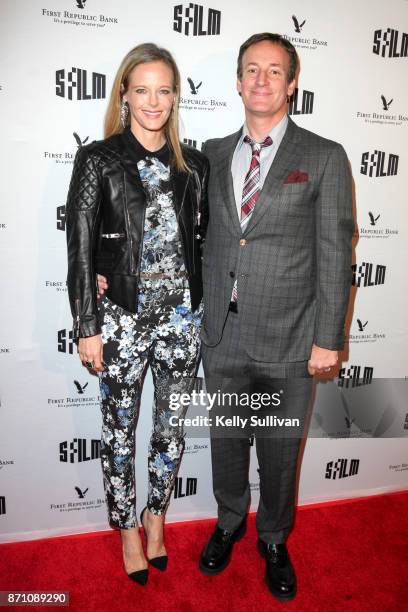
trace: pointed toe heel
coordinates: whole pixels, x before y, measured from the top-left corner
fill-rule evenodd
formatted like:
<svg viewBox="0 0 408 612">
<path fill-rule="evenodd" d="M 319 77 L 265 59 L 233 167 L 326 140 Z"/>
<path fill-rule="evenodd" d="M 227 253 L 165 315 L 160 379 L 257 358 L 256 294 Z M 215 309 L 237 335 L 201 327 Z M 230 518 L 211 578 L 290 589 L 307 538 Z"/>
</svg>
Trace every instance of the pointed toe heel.
<svg viewBox="0 0 408 612">
<path fill-rule="evenodd" d="M 148 569 L 145 569 L 141 570 L 135 571 L 129 574 L 127 574 L 130 579 L 135 582 L 143 586 L 146 585 L 148 578 Z"/>
<path fill-rule="evenodd" d="M 161 571 L 165 571 L 167 567 L 168 560 L 168 556 L 166 555 L 163 555 L 149 559 L 148 557 L 148 561 L 152 566 Z"/>
<path fill-rule="evenodd" d="M 152 559 L 147 558 L 148 562 L 155 568 L 161 571 L 165 571 L 167 567 L 168 561 L 168 555 L 162 555 L 157 557 L 151 558 Z M 140 523 L 143 529 L 147 540 L 147 532 L 144 526 L 143 521 L 143 517 L 144 513 L 148 506 L 145 506 L 142 510 L 140 514 Z"/>
</svg>

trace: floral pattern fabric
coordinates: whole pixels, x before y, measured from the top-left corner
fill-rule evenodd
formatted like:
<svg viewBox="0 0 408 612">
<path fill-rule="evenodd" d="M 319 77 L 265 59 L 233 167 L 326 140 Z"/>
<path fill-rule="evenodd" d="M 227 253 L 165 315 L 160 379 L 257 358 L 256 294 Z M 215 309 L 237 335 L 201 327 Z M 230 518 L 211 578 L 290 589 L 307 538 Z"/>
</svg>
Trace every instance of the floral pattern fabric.
<svg viewBox="0 0 408 612">
<path fill-rule="evenodd" d="M 143 246 L 140 268 L 140 272 L 163 273 L 185 272 L 185 268 L 178 228 L 178 224 L 172 201 L 173 197 L 170 181 L 170 168 L 154 157 L 148 157 L 137 162 L 139 172 L 147 197 L 147 206 L 145 216 Z"/>
<path fill-rule="evenodd" d="M 177 411 L 169 409 L 168 394 L 185 392 L 196 374 L 199 361 L 202 305 L 193 313 L 191 309 L 190 296 L 187 277 L 174 277 L 164 279 L 140 278 L 137 314 L 130 313 L 114 303 L 105 295 L 97 302 L 102 326 L 103 356 L 105 370 L 99 374 L 102 416 L 101 456 L 104 485 L 110 525 L 124 529 L 136 527 L 135 454 L 135 429 L 138 419 L 144 376 L 149 365 L 152 372 L 154 388 L 151 435 L 148 452 L 148 497 L 147 506 L 152 513 L 160 515 L 166 511 L 184 448 L 184 436 L 182 426 L 170 424 L 170 416 L 183 416 L 188 408 L 182 407 Z M 185 270 L 169 179 L 169 168 L 156 158 L 147 158 L 139 161 L 138 166 L 147 196 L 141 271 L 148 272 L 171 272 Z"/>
</svg>

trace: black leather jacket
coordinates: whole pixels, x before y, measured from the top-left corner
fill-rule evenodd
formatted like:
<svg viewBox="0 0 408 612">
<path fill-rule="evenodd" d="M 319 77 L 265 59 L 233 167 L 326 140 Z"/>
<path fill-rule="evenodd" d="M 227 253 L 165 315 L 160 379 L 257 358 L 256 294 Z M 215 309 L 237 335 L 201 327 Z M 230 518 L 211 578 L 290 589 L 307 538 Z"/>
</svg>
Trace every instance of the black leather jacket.
<svg viewBox="0 0 408 612">
<path fill-rule="evenodd" d="M 96 141 L 79 149 L 75 158 L 66 207 L 66 220 L 68 259 L 68 273 L 67 282 L 71 310 L 74 320 L 74 337 L 88 337 L 100 333 L 101 327 L 98 319 L 96 273 L 107 276 L 109 287 L 106 294 L 113 302 L 133 313 L 137 312 L 139 269 L 143 238 L 146 198 L 131 144 L 123 133 L 101 141 Z M 183 154 L 191 173 L 171 170 L 173 197 L 190 291 L 192 309 L 196 310 L 202 298 L 201 247 L 205 234 L 208 216 L 207 189 L 209 166 L 207 158 L 195 149 L 182 145 Z"/>
</svg>

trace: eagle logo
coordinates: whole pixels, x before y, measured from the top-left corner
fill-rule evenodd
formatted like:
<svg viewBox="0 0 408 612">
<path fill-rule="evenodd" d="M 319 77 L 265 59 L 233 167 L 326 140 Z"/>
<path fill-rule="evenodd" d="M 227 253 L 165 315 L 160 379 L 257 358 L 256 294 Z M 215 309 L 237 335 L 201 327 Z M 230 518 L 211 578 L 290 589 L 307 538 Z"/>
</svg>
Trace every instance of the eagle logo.
<svg viewBox="0 0 408 612">
<path fill-rule="evenodd" d="M 296 33 L 301 33 L 301 31 L 306 21 L 305 19 L 300 25 L 295 15 L 292 15 L 292 19 L 294 24 Z"/>
<path fill-rule="evenodd" d="M 384 95 L 381 95 L 381 99 L 383 104 L 383 110 L 388 111 L 390 106 L 393 101 L 393 99 L 392 99 L 388 102 L 387 103 L 386 99 Z"/>
<path fill-rule="evenodd" d="M 198 92 L 198 90 L 202 84 L 202 82 L 201 82 L 197 85 L 196 86 L 190 77 L 188 77 L 187 80 L 190 86 L 190 88 L 191 94 L 196 95 Z"/>
<path fill-rule="evenodd" d="M 370 225 L 375 226 L 378 219 L 379 219 L 380 215 L 376 215 L 378 216 L 376 217 L 375 218 L 372 212 L 367 213 L 369 214 L 370 221 Z"/>
</svg>

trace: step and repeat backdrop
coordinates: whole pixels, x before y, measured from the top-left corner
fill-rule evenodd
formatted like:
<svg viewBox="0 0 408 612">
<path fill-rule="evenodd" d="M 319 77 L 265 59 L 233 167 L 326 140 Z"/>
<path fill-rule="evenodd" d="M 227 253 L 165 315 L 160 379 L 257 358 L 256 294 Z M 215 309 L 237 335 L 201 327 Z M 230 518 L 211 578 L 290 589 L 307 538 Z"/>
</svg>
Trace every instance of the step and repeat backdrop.
<svg viewBox="0 0 408 612">
<path fill-rule="evenodd" d="M 1 266 L 0 275 L 1 315 L 0 360 L 0 541 L 10 541 L 107 529 L 100 459 L 100 417 L 98 381 L 80 363 L 72 337 L 66 283 L 65 202 L 76 149 L 102 137 L 103 118 L 117 66 L 130 48 L 142 42 L 152 41 L 172 51 L 181 70 L 181 139 L 200 150 L 205 139 L 227 135 L 243 124 L 243 106 L 236 90 L 236 59 L 240 44 L 254 32 L 280 32 L 296 46 L 301 59 L 301 70 L 295 94 L 289 104 L 289 113 L 298 125 L 341 143 L 348 154 L 354 179 L 355 203 L 354 270 L 345 353 L 335 381 L 316 384 L 315 402 L 300 475 L 299 505 L 408 488 L 408 423 L 405 378 L 407 372 L 407 174 L 408 100 L 408 0 L 385 3 L 379 0 L 291 1 L 253 0 L 249 3 L 226 0 L 208 0 L 208 4 L 179 3 L 168 0 L 120 0 L 2 0 L 0 82 L 2 171 L 0 221 Z M 212 493 L 209 438 L 189 437 L 167 516 L 168 522 L 215 517 L 216 509 Z M 147 376 L 137 432 L 136 468 L 138 511 L 145 505 L 147 481 L 146 451 L 151 427 L 152 382 Z M 257 508 L 259 492 L 255 451 L 251 463 L 252 510 Z"/>
</svg>

